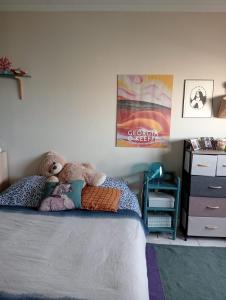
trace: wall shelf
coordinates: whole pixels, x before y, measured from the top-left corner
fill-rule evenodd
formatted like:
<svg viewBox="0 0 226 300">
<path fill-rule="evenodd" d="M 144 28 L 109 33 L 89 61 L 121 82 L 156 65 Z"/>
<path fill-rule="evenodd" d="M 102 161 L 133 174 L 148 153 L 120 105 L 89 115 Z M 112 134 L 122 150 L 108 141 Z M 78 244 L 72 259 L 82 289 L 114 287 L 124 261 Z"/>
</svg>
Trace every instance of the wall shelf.
<svg viewBox="0 0 226 300">
<path fill-rule="evenodd" d="M 31 78 L 31 76 L 26 74 L 24 75 L 7 74 L 0 74 L 0 77 L 4 78 L 8 78 L 12 79 L 17 80 L 19 93 L 19 99 L 21 99 L 22 101 L 24 93 L 23 92 L 23 87 L 22 78 Z"/>
</svg>

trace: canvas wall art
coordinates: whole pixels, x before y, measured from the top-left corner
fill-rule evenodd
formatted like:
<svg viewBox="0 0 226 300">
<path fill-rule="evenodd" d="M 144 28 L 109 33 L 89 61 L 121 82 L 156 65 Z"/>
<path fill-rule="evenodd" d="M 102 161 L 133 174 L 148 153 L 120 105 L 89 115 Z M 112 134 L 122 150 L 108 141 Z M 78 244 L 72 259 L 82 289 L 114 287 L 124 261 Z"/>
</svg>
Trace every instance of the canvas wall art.
<svg viewBox="0 0 226 300">
<path fill-rule="evenodd" d="M 159 148 L 163 148 L 167 147 L 170 133 L 171 106 L 172 102 L 173 75 L 118 75 L 117 98 L 117 124 L 116 146 L 121 147 L 138 147 Z"/>
<path fill-rule="evenodd" d="M 183 117 L 203 117 L 208 118 L 212 116 L 212 106 L 213 90 L 214 84 L 213 80 L 185 80 L 184 89 L 184 94 L 183 113 Z"/>
</svg>

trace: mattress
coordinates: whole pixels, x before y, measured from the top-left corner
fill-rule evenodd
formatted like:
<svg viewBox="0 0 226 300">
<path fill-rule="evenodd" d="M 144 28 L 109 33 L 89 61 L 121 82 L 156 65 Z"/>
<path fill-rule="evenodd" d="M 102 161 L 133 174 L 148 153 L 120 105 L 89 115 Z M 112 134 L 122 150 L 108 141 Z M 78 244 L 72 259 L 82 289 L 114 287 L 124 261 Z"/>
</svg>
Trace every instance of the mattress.
<svg viewBox="0 0 226 300">
<path fill-rule="evenodd" d="M 145 251 L 146 239 L 142 223 L 137 214 L 125 210 L 120 213 L 99 213 L 75 211 L 54 212 L 48 213 L 38 212 L 30 208 L 13 209 L 0 207 L 0 299 L 23 299 L 23 296 L 32 299 L 58 299 L 127 300 L 144 300 L 149 299 Z"/>
</svg>

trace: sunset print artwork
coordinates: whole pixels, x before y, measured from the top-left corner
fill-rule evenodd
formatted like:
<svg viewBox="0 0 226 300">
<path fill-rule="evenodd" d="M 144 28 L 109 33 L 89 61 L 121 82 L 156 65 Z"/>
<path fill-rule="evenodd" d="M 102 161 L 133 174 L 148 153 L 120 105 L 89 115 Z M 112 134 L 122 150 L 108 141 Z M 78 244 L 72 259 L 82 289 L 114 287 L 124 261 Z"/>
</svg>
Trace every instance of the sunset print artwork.
<svg viewBox="0 0 226 300">
<path fill-rule="evenodd" d="M 168 141 L 170 133 L 171 105 L 172 101 L 173 75 L 118 75 L 117 100 L 117 129 L 116 146 L 121 147 L 137 147 L 160 148 L 164 148 L 168 146 Z"/>
</svg>

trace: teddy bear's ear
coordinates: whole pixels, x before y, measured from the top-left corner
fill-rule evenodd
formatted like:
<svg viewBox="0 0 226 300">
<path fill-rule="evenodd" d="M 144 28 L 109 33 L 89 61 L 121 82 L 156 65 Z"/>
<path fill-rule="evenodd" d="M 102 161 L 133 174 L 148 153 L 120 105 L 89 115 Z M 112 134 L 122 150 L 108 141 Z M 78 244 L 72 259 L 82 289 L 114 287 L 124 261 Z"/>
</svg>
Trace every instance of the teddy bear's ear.
<svg viewBox="0 0 226 300">
<path fill-rule="evenodd" d="M 44 154 L 49 155 L 58 155 L 57 152 L 56 152 L 52 150 L 49 151 Z"/>
</svg>

